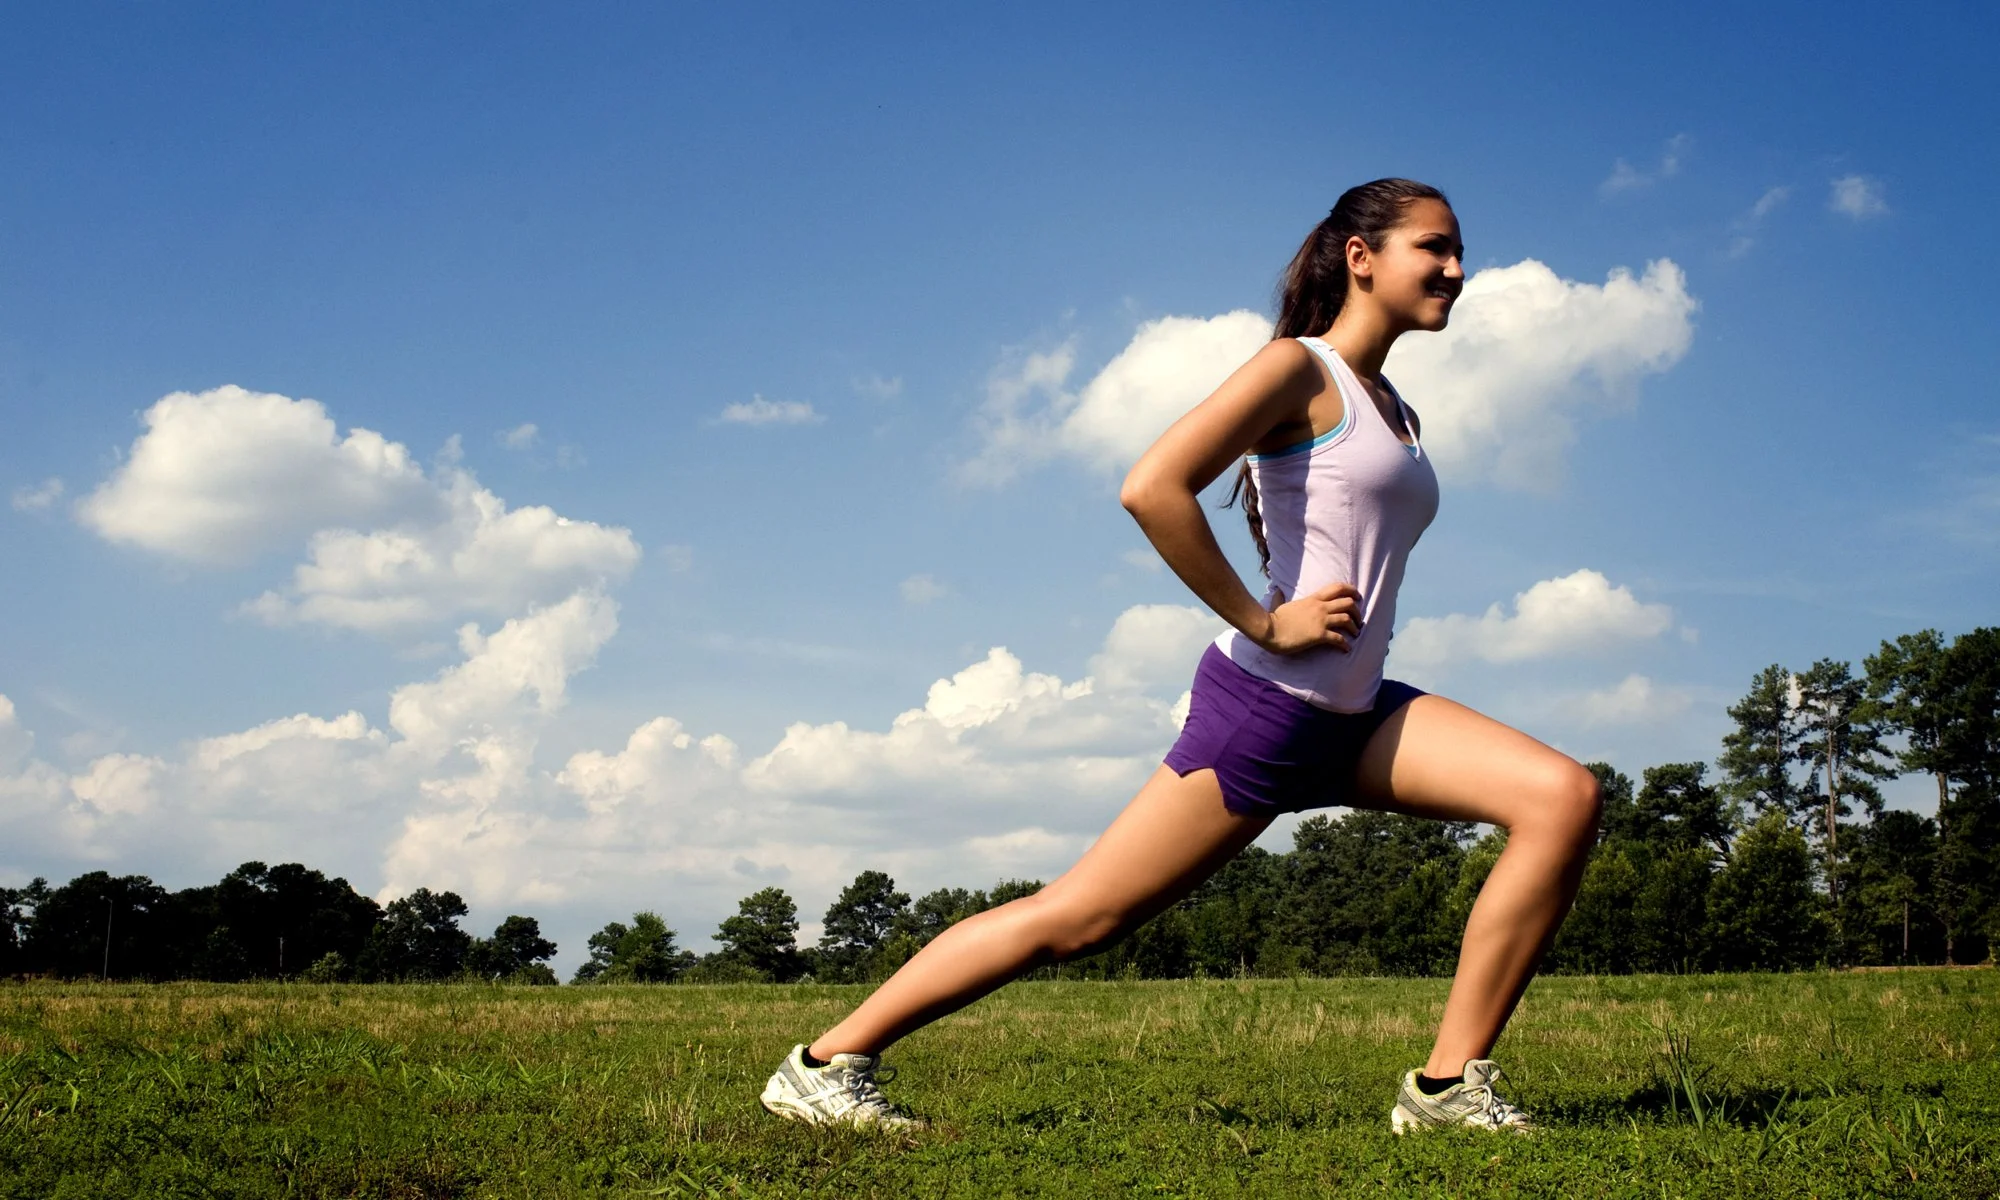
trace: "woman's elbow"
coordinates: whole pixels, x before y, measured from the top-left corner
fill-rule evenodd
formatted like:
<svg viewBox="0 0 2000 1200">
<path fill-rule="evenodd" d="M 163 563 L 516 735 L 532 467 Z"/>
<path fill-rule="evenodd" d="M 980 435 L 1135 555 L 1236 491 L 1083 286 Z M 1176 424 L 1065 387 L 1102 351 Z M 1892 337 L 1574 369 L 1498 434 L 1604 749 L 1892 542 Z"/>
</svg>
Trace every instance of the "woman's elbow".
<svg viewBox="0 0 2000 1200">
<path fill-rule="evenodd" d="M 1164 489 L 1162 481 L 1156 473 L 1145 469 L 1142 465 L 1129 472 L 1121 486 L 1119 498 L 1122 507 L 1136 518 L 1143 520 L 1145 515 L 1157 507 Z"/>
</svg>

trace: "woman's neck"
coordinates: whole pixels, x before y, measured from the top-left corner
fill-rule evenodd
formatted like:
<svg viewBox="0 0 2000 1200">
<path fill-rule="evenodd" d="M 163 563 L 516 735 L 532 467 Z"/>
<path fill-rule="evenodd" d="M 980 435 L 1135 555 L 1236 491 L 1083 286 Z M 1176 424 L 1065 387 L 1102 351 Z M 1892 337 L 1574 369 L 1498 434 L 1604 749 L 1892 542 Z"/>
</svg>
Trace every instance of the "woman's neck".
<svg viewBox="0 0 2000 1200">
<path fill-rule="evenodd" d="M 1394 327 L 1380 309 L 1368 303 L 1358 303 L 1351 296 L 1330 327 L 1320 337 L 1334 348 L 1357 376 L 1372 386 L 1378 385 L 1383 364 L 1395 340 L 1403 331 Z"/>
</svg>

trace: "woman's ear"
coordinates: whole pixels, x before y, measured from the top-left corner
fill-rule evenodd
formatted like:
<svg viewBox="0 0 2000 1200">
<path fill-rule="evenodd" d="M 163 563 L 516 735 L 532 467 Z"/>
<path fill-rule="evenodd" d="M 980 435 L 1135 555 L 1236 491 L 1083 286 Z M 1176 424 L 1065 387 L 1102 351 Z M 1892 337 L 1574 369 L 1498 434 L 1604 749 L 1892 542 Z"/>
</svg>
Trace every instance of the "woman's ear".
<svg viewBox="0 0 2000 1200">
<path fill-rule="evenodd" d="M 1372 274 L 1372 254 L 1365 240 L 1358 235 L 1349 238 L 1344 248 L 1347 268 L 1355 277 L 1365 279 L 1370 278 Z"/>
</svg>

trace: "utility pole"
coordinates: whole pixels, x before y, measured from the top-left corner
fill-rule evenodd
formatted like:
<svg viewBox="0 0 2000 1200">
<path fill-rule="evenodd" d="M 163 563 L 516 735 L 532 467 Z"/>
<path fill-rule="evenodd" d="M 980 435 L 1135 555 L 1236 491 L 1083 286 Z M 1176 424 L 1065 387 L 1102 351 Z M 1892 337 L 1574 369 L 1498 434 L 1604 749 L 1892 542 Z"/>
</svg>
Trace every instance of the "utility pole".
<svg viewBox="0 0 2000 1200">
<path fill-rule="evenodd" d="M 108 983 L 108 968 L 111 943 L 113 908 L 113 899 L 110 895 L 106 895 L 105 900 L 107 907 L 107 918 L 103 957 L 102 980 Z"/>
<path fill-rule="evenodd" d="M 282 934 L 278 939 L 278 975 L 282 979 L 284 972 L 284 946 L 285 940 Z"/>
</svg>

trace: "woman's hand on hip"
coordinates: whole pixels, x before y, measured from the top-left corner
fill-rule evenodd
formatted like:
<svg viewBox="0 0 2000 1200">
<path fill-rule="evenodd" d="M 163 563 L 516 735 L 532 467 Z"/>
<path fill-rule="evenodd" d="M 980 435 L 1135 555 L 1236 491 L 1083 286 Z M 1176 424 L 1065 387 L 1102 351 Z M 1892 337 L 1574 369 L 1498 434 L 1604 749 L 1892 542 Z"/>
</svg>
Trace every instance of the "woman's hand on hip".
<svg viewBox="0 0 2000 1200">
<path fill-rule="evenodd" d="M 1268 651 L 1285 655 L 1294 655 L 1322 647 L 1331 647 L 1349 653 L 1352 641 L 1360 632 L 1359 609 L 1360 593 L 1348 583 L 1335 583 L 1293 600 L 1280 603 L 1271 613 L 1265 637 L 1258 639 L 1258 644 Z"/>
</svg>

